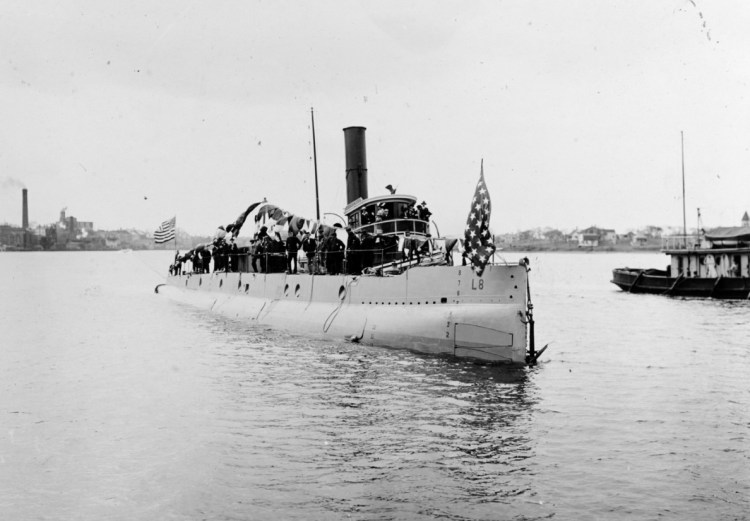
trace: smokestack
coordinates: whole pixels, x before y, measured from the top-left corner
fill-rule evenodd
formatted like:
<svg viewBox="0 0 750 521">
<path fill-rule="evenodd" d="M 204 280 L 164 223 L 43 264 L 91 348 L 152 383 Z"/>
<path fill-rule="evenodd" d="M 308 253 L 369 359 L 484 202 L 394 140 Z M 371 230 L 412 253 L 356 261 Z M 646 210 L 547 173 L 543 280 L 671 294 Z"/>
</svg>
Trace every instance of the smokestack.
<svg viewBox="0 0 750 521">
<path fill-rule="evenodd" d="M 345 137 L 346 176 L 347 192 L 347 205 L 359 198 L 368 199 L 368 194 L 367 169 L 366 156 L 365 135 L 366 127 L 349 127 L 343 129 Z"/>
<path fill-rule="evenodd" d="M 22 229 L 28 229 L 29 225 L 28 214 L 28 204 L 27 189 L 23 187 L 22 192 Z"/>
</svg>

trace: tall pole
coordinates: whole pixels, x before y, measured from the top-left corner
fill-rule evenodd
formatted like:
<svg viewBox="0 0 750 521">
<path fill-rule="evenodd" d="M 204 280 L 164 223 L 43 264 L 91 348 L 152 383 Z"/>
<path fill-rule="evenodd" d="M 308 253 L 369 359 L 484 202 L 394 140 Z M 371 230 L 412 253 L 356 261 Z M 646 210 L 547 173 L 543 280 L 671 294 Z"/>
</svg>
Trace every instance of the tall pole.
<svg viewBox="0 0 750 521">
<path fill-rule="evenodd" d="M 684 244 L 687 249 L 687 232 L 686 227 L 685 194 L 685 173 L 684 150 L 684 140 L 683 131 L 681 131 L 681 145 L 682 167 L 682 191 L 683 213 L 683 228 Z"/>
<path fill-rule="evenodd" d="M 175 218 L 175 225 L 174 234 L 175 232 L 174 240 L 175 254 L 173 262 L 173 266 L 174 264 L 176 267 L 177 252 L 178 254 L 177 243 L 177 233 L 176 220 L 176 216 Z M 174 274 L 177 275 L 177 273 Z"/>
<path fill-rule="evenodd" d="M 320 221 L 319 196 L 318 185 L 317 163 L 316 150 L 315 130 L 314 123 L 314 117 L 313 108 L 311 108 L 312 135 L 313 145 L 314 168 L 315 176 L 316 207 L 316 215 L 317 221 Z"/>
</svg>

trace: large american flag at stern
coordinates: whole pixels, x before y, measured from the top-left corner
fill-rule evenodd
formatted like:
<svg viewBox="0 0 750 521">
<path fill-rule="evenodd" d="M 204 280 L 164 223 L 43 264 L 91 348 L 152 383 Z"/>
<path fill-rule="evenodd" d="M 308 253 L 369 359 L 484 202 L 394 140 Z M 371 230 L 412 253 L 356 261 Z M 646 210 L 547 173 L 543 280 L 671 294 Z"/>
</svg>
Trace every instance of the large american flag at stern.
<svg viewBox="0 0 750 521">
<path fill-rule="evenodd" d="M 176 216 L 161 223 L 161 224 L 154 234 L 155 243 L 159 244 L 166 242 L 175 238 L 175 232 Z"/>
<path fill-rule="evenodd" d="M 480 177 L 475 192 L 465 229 L 465 238 L 464 247 L 466 256 L 477 276 L 481 276 L 488 262 L 496 249 L 489 230 L 489 225 L 491 210 L 491 204 L 490 197 L 485 184 L 483 172 L 483 161 L 480 170 Z"/>
</svg>

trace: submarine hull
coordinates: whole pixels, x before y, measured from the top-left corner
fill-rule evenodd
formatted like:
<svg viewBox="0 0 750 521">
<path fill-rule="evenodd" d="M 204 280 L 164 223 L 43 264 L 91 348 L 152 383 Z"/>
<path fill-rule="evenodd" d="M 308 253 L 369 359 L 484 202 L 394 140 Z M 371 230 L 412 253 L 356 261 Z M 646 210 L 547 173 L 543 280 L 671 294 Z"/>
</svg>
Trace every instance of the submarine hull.
<svg viewBox="0 0 750 521">
<path fill-rule="evenodd" d="M 157 288 L 157 292 L 232 319 L 271 327 L 292 333 L 327 339 L 347 340 L 368 345 L 405 349 L 432 354 L 445 354 L 490 362 L 525 363 L 527 340 L 526 304 L 527 272 L 523 265 L 489 265 L 480 278 L 466 266 L 415 267 L 395 276 L 375 276 L 239 273 L 186 274 L 168 277 L 167 283 Z"/>
</svg>

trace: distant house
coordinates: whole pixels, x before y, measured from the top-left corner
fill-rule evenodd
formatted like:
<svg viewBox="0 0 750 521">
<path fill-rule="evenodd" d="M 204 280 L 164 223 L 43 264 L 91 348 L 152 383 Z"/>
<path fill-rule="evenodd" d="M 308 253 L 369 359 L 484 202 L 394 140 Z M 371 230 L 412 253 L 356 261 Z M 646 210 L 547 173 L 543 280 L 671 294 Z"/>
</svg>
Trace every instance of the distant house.
<svg viewBox="0 0 750 521">
<path fill-rule="evenodd" d="M 571 234 L 571 240 L 577 243 L 579 247 L 596 247 L 602 244 L 616 244 L 617 240 L 617 235 L 614 229 L 604 229 L 593 226 L 582 230 L 577 230 Z"/>
<path fill-rule="evenodd" d="M 614 229 L 602 229 L 600 235 L 602 242 L 612 244 L 616 244 L 617 240 L 617 235 Z"/>
<path fill-rule="evenodd" d="M 598 234 L 588 233 L 581 233 L 578 245 L 580 247 L 597 247 L 599 244 L 600 237 Z"/>
<path fill-rule="evenodd" d="M 650 238 L 660 239 L 663 235 L 663 228 L 656 226 L 647 226 L 645 230 L 641 233 Z"/>
<path fill-rule="evenodd" d="M 630 243 L 633 247 L 645 247 L 648 242 L 648 237 L 645 237 L 647 236 L 640 234 L 636 234 L 638 235 L 633 235 L 633 236 Z"/>
<path fill-rule="evenodd" d="M 565 241 L 565 234 L 559 230 L 554 229 L 544 231 L 544 239 L 550 242 L 561 242 Z"/>
</svg>

